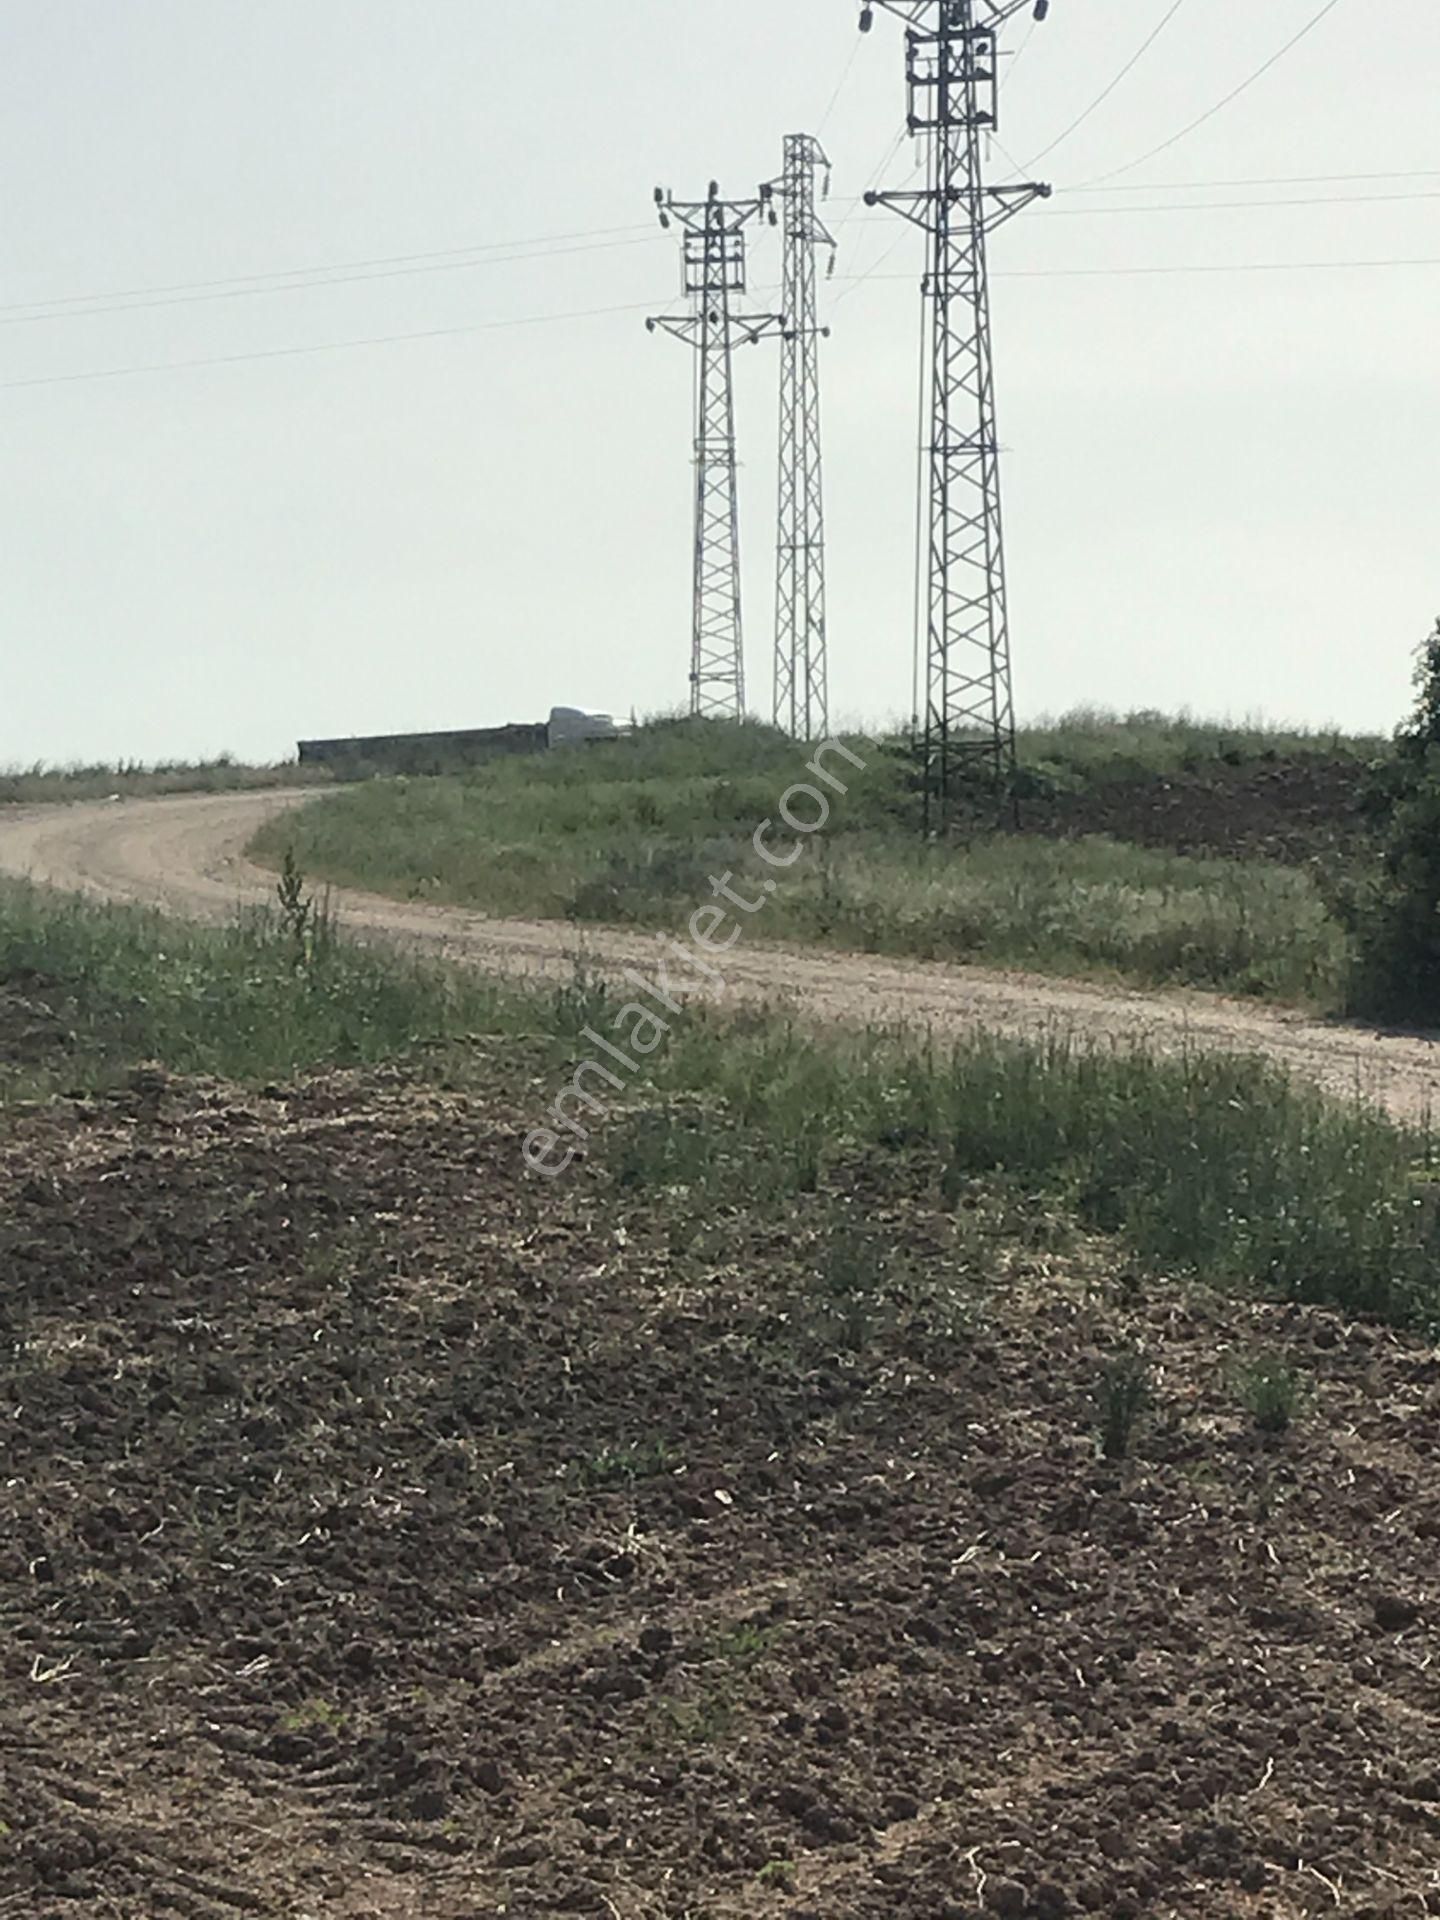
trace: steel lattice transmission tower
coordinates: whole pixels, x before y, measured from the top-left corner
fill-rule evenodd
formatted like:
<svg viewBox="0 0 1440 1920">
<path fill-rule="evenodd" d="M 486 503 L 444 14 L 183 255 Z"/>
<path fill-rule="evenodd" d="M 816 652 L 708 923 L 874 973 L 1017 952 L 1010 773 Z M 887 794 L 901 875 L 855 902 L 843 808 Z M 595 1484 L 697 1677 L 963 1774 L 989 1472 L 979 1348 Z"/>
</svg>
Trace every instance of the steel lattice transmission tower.
<svg viewBox="0 0 1440 1920">
<path fill-rule="evenodd" d="M 705 201 L 682 204 L 663 188 L 655 191 L 662 226 L 679 225 L 683 238 L 683 290 L 691 302 L 690 314 L 652 317 L 646 326 L 673 334 L 697 351 L 695 466 L 694 586 L 690 710 L 697 717 L 740 719 L 746 710 L 740 574 L 733 360 L 736 345 L 753 344 L 781 329 L 780 316 L 737 313 L 734 302 L 746 293 L 747 228 L 765 213 L 768 200 L 726 201 L 713 181 Z"/>
<path fill-rule="evenodd" d="M 784 201 L 784 277 L 781 386 L 774 722 L 796 739 L 807 742 L 828 737 L 828 674 L 824 511 L 820 400 L 820 340 L 830 332 L 819 324 L 817 251 L 828 246 L 833 273 L 836 241 L 817 213 L 817 176 L 823 168 L 825 195 L 829 192 L 830 163 L 818 140 L 806 134 L 786 136 L 784 174 L 763 191 Z"/>
<path fill-rule="evenodd" d="M 930 315 L 927 421 L 923 422 L 928 469 L 928 582 L 924 734 L 926 827 L 943 826 L 957 777 L 965 765 L 982 765 L 998 778 L 1013 765 L 1015 729 L 1006 594 L 987 255 L 988 235 L 1021 209 L 1052 190 L 1036 183 L 990 186 L 986 177 L 986 141 L 998 128 L 1000 30 L 1010 18 L 1031 5 L 1038 20 L 1048 13 L 1048 0 L 862 0 L 861 29 L 869 31 L 878 4 L 907 24 L 908 126 L 926 139 L 927 184 L 920 190 L 866 193 L 867 204 L 888 206 L 920 227 L 929 237 L 924 293 Z"/>
</svg>

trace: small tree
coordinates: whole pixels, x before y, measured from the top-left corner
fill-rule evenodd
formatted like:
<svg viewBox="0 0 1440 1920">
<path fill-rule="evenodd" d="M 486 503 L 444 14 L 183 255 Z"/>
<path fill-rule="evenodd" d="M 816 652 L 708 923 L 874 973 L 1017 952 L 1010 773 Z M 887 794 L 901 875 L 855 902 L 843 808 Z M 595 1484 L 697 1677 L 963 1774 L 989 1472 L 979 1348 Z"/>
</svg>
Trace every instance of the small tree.
<svg viewBox="0 0 1440 1920">
<path fill-rule="evenodd" d="M 1440 622 L 1421 646 L 1415 671 L 1416 701 L 1410 720 L 1397 730 L 1388 822 L 1378 876 L 1354 895 L 1346 915 L 1357 943 L 1350 998 L 1356 1011 L 1423 1022 L 1440 1021 Z"/>
</svg>

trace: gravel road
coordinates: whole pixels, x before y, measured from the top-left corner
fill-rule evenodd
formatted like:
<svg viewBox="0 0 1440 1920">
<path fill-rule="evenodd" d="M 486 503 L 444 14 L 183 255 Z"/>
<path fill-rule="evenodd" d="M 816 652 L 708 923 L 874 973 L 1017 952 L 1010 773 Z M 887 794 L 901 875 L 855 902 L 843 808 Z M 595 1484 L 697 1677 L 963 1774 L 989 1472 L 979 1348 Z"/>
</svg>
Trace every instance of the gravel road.
<svg viewBox="0 0 1440 1920">
<path fill-rule="evenodd" d="M 1420 1119 L 1440 1102 L 1440 1051 L 1434 1041 L 1409 1034 L 1373 1031 L 1197 993 L 1146 993 L 1006 972 L 755 942 L 739 945 L 723 958 L 728 1001 L 786 1004 L 809 1021 L 924 1026 L 942 1036 L 982 1029 L 1028 1036 L 1059 1029 L 1102 1042 L 1140 1038 L 1160 1051 L 1196 1046 L 1262 1054 L 1340 1097 L 1371 1099 L 1399 1118 Z M 246 860 L 245 847 L 260 825 L 276 813 L 314 799 L 313 793 L 285 790 L 19 809 L 0 815 L 0 871 L 111 901 L 144 903 L 193 920 L 224 920 L 239 907 L 273 899 L 273 876 Z M 666 937 L 565 923 L 492 919 L 470 910 L 409 904 L 349 890 L 334 897 L 338 921 L 357 937 L 402 942 L 507 976 L 557 980 L 571 975 L 578 954 L 599 974 L 656 967 Z"/>
</svg>

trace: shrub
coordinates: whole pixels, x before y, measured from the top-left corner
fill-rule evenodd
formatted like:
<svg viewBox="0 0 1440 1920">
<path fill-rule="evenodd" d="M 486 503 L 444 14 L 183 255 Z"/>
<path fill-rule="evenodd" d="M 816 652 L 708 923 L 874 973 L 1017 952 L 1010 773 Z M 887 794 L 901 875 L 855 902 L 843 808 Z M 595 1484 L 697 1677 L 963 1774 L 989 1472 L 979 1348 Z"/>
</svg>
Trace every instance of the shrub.
<svg viewBox="0 0 1440 1920">
<path fill-rule="evenodd" d="M 1150 1376 L 1142 1356 L 1134 1350 L 1128 1350 L 1115 1357 L 1104 1369 L 1097 1398 L 1102 1451 L 1107 1459 L 1121 1459 L 1129 1454 L 1136 1426 L 1150 1399 Z"/>
<path fill-rule="evenodd" d="M 1255 1357 L 1237 1371 L 1236 1384 L 1241 1403 L 1262 1432 L 1276 1436 L 1289 1430 L 1301 1410 L 1306 1396 L 1305 1381 L 1281 1355 L 1267 1354 Z"/>
<path fill-rule="evenodd" d="M 1348 1000 L 1356 1012 L 1428 1023 L 1440 1018 L 1440 623 L 1422 645 L 1416 671 L 1416 705 L 1410 721 L 1396 733 L 1396 758 L 1388 776 L 1389 820 L 1378 877 L 1354 890 L 1339 908 L 1355 939 L 1355 955 Z"/>
</svg>

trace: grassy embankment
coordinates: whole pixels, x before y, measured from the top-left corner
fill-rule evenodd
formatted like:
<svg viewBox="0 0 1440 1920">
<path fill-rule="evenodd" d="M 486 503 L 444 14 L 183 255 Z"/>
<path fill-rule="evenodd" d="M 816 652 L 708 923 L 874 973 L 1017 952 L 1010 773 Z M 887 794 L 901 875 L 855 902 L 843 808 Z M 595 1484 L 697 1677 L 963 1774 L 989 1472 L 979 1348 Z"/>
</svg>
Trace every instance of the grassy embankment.
<svg viewBox="0 0 1440 1920">
<path fill-rule="evenodd" d="M 289 762 L 268 766 L 249 766 L 223 756 L 205 762 L 118 763 L 0 769 L 0 805 L 60 803 L 111 798 L 146 798 L 185 793 L 243 791 L 280 787 L 329 784 L 329 770 Z"/>
<path fill-rule="evenodd" d="M 901 754 L 854 743 L 868 764 L 755 924 L 766 938 L 934 959 L 965 960 L 1153 984 L 1186 984 L 1331 1009 L 1340 1003 L 1349 945 L 1317 882 L 1321 861 L 1299 866 L 1274 859 L 1201 857 L 1085 830 L 1086 809 L 1123 824 L 1188 775 L 1353 765 L 1356 784 L 1381 741 L 1203 726 L 1141 714 L 1128 721 L 1087 714 L 1024 735 L 1020 832 L 975 808 L 958 846 L 925 846 L 918 837 L 912 773 Z M 806 754 L 769 729 L 663 726 L 585 752 L 503 762 L 450 777 L 359 786 L 264 828 L 255 851 L 275 864 L 290 847 L 307 874 L 404 897 L 456 903 L 500 914 L 672 928 L 709 895 L 711 874 L 758 871 L 749 837 L 802 772 Z M 1250 800 L 1240 791 L 1232 803 L 1242 816 Z"/>
<path fill-rule="evenodd" d="M 686 1192 L 685 1216 L 696 1232 L 740 1207 L 777 1217 L 797 1194 L 846 1196 L 862 1166 L 886 1182 L 921 1183 L 958 1214 L 1000 1196 L 1012 1238 L 1055 1213 L 1121 1238 L 1138 1264 L 1163 1275 L 1191 1272 L 1225 1284 L 1428 1324 L 1440 1317 L 1440 1271 L 1428 1144 L 1359 1107 L 1334 1105 L 1255 1061 L 1088 1053 L 1059 1042 L 1031 1045 L 972 1041 L 939 1050 L 881 1031 L 834 1036 L 821 1050 L 795 1025 L 767 1016 L 726 1023 L 689 1013 L 643 1085 L 605 1125 L 576 1177 L 628 1191 Z M 616 1006 L 587 982 L 540 997 L 325 940 L 305 948 L 278 922 L 221 931 L 187 929 L 132 910 L 103 909 L 0 886 L 0 1102 L 113 1084 L 143 1060 L 177 1071 L 265 1082 L 319 1067 L 405 1060 L 450 1082 L 508 1089 L 537 1123 L 587 1045 L 581 1030 L 608 1024 Z"/>
</svg>

